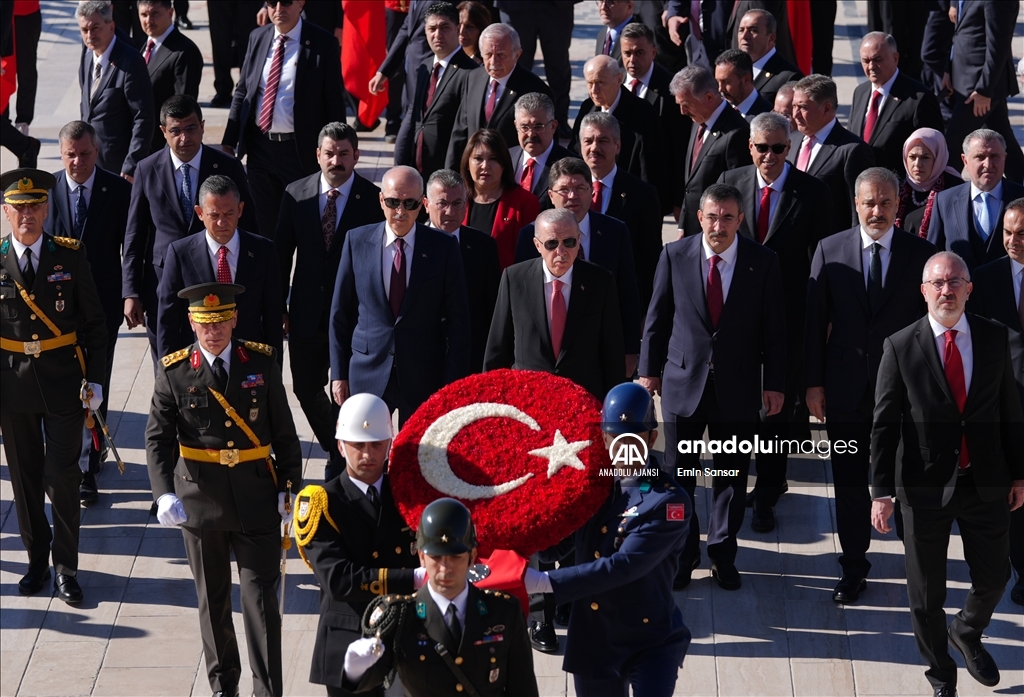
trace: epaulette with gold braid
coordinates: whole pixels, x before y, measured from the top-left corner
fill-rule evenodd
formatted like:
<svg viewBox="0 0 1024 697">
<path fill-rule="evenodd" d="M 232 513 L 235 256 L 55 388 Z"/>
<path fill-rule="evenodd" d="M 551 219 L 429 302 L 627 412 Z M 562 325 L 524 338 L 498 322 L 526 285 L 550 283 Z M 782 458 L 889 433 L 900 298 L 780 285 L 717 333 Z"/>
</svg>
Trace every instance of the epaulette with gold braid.
<svg viewBox="0 0 1024 697">
<path fill-rule="evenodd" d="M 67 248 L 77 251 L 81 248 L 81 241 L 77 239 L 68 237 L 55 236 L 53 239 L 55 243 Z"/>
<path fill-rule="evenodd" d="M 174 352 L 163 357 L 161 360 L 162 365 L 167 368 L 188 357 L 190 349 L 186 348 Z M 60 237 L 55 239 L 61 239 Z"/>
<path fill-rule="evenodd" d="M 267 344 L 250 341 L 245 341 L 244 344 L 245 347 L 271 357 L 274 355 L 274 348 Z"/>
<path fill-rule="evenodd" d="M 300 554 L 307 566 L 312 567 L 305 555 L 303 548 L 311 542 L 315 535 L 322 515 L 334 530 L 340 534 L 340 529 L 330 515 L 328 508 L 328 499 L 326 491 L 322 486 L 310 484 L 303 488 L 297 495 L 297 506 L 293 520 L 293 527 Z M 263 346 L 261 343 L 255 346 Z"/>
</svg>

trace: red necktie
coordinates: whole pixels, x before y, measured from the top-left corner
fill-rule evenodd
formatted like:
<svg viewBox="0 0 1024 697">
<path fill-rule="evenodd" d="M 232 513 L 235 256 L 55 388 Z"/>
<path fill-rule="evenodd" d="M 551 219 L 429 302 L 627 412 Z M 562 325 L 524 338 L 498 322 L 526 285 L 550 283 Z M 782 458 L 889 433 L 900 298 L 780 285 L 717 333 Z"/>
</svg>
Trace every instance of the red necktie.
<svg viewBox="0 0 1024 697">
<path fill-rule="evenodd" d="M 812 152 L 815 141 L 814 135 L 804 140 L 799 154 L 797 165 L 797 169 L 803 172 L 806 172 L 809 166 Z"/>
<path fill-rule="evenodd" d="M 640 83 L 639 79 L 633 78 L 630 84 L 630 91 L 635 94 L 639 93 L 638 92 L 638 88 Z"/>
<path fill-rule="evenodd" d="M 882 95 L 881 90 L 873 90 L 870 106 L 867 114 L 863 131 L 863 139 L 865 143 L 870 142 L 878 116 L 878 105 Z"/>
<path fill-rule="evenodd" d="M 150 61 L 152 53 L 155 47 L 155 42 L 151 37 L 147 42 L 146 49 L 144 53 L 144 59 L 147 66 Z"/>
<path fill-rule="evenodd" d="M 561 290 L 565 283 L 555 278 L 552 283 L 552 290 L 549 302 L 549 307 L 551 326 L 552 347 L 555 360 L 557 361 L 560 354 L 564 332 L 567 311 L 564 297 Z"/>
<path fill-rule="evenodd" d="M 490 86 L 491 91 L 485 106 L 485 121 L 489 122 L 493 114 L 496 104 L 499 85 L 497 81 L 492 79 Z"/>
<path fill-rule="evenodd" d="M 724 304 L 722 282 L 720 273 L 717 266 L 720 261 L 720 257 L 716 254 L 709 258 L 710 266 L 707 282 L 707 298 L 709 313 L 713 329 L 717 330 L 718 325 Z"/>
<path fill-rule="evenodd" d="M 323 235 L 326 249 L 330 250 L 337 225 L 337 207 L 336 200 L 340 192 L 336 189 L 331 189 L 326 193 L 327 201 L 321 221 Z"/>
<path fill-rule="evenodd" d="M 273 123 L 273 112 L 283 67 L 284 51 L 284 46 L 288 37 L 282 33 L 279 37 L 272 60 L 270 72 L 267 80 L 257 124 L 261 131 L 265 133 L 269 131 Z"/>
<path fill-rule="evenodd" d="M 945 338 L 944 365 L 947 381 L 956 403 L 958 410 L 963 414 L 967 396 L 964 368 L 962 357 L 955 342 L 957 330 L 951 329 L 944 332 Z M 970 461 L 966 438 L 964 434 L 961 444 L 959 463 L 960 470 L 966 468 Z"/>
<path fill-rule="evenodd" d="M 610 28 L 606 30 L 606 37 L 603 52 L 604 55 L 611 55 L 612 51 L 612 43 L 611 30 Z"/>
<path fill-rule="evenodd" d="M 693 170 L 698 160 L 703 144 L 703 139 L 706 132 L 705 124 L 700 124 L 694 141 L 691 158 L 690 169 Z"/>
<path fill-rule="evenodd" d="M 218 251 L 217 272 L 217 283 L 228 284 L 233 283 L 229 264 L 227 259 L 228 249 L 226 246 L 221 246 Z"/>
<path fill-rule="evenodd" d="M 772 191 L 771 187 L 766 186 L 762 191 L 762 195 L 757 218 L 757 227 L 758 241 L 763 244 L 768 234 L 770 222 L 770 196 Z"/>
<path fill-rule="evenodd" d="M 601 212 L 602 196 L 604 185 L 600 180 L 595 180 L 593 185 L 592 204 L 596 212 Z"/>
<path fill-rule="evenodd" d="M 527 191 L 532 191 L 534 171 L 535 167 L 535 159 L 531 157 L 525 164 L 520 182 L 520 186 Z"/>
<path fill-rule="evenodd" d="M 437 61 L 434 65 L 431 75 L 431 80 L 428 89 L 424 108 L 424 112 L 431 106 L 435 93 L 441 69 L 441 63 Z"/>
<path fill-rule="evenodd" d="M 395 243 L 396 245 L 396 251 L 391 271 L 389 303 L 396 321 L 399 315 L 406 290 L 406 276 L 404 246 L 404 239 L 398 238 Z"/>
</svg>

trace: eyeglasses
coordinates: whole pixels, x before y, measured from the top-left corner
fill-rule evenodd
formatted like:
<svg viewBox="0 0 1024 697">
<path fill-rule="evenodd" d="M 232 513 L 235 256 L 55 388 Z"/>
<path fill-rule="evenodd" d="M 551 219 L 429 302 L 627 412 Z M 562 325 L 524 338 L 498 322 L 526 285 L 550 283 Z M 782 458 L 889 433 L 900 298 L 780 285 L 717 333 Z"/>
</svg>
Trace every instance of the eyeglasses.
<svg viewBox="0 0 1024 697">
<path fill-rule="evenodd" d="M 618 0 L 596 0 L 596 4 L 600 7 L 602 6 L 609 7 L 614 6 Z"/>
<path fill-rule="evenodd" d="M 738 220 L 738 216 L 730 215 L 719 216 L 711 213 L 702 215 L 703 220 L 708 222 L 713 225 L 717 222 L 720 222 L 726 225 L 734 223 Z"/>
<path fill-rule="evenodd" d="M 542 243 L 545 249 L 549 251 L 553 251 L 557 249 L 560 243 L 565 249 L 571 249 L 576 248 L 579 243 L 578 238 L 567 238 L 562 240 L 556 239 L 551 239 L 547 240 Z"/>
<path fill-rule="evenodd" d="M 543 132 L 552 122 L 554 120 L 539 124 L 527 124 L 517 125 L 517 130 L 521 133 L 526 134 Z"/>
<path fill-rule="evenodd" d="M 432 204 L 439 209 L 460 209 L 466 206 L 466 202 L 464 199 L 459 199 L 452 201 L 440 200 Z"/>
<path fill-rule="evenodd" d="M 758 153 L 762 154 L 767 153 L 769 149 L 776 154 L 781 154 L 786 150 L 787 143 L 778 143 L 770 145 L 766 143 L 755 143 L 754 146 Z"/>
<path fill-rule="evenodd" d="M 191 135 L 199 130 L 200 126 L 197 124 L 193 124 L 182 129 L 180 128 L 175 128 L 165 129 L 168 134 L 175 138 L 177 138 L 184 134 Z"/>
<path fill-rule="evenodd" d="M 273 7 L 279 5 L 287 7 L 293 5 L 293 0 L 267 0 L 265 4 L 269 7 Z"/>
<path fill-rule="evenodd" d="M 406 210 L 412 211 L 418 209 L 422 203 L 420 199 L 411 198 L 407 199 L 389 198 L 383 198 L 385 205 L 390 209 L 396 209 L 401 205 Z"/>
<path fill-rule="evenodd" d="M 591 187 L 587 186 L 581 186 L 573 188 L 565 188 L 553 190 L 554 193 L 563 198 L 569 198 L 572 196 L 583 198 L 587 197 L 591 191 Z"/>
<path fill-rule="evenodd" d="M 951 289 L 955 291 L 961 288 L 964 284 L 970 282 L 966 279 L 957 277 L 952 279 L 940 280 L 926 281 L 926 283 L 936 290 L 935 291 L 940 293 L 947 284 Z"/>
</svg>

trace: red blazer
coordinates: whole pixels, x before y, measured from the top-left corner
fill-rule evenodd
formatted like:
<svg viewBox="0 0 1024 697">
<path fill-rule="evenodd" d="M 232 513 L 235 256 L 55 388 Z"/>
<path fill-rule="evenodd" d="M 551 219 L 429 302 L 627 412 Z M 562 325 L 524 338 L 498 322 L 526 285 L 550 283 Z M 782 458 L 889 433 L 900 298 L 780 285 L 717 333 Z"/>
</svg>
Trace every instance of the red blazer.
<svg viewBox="0 0 1024 697">
<path fill-rule="evenodd" d="M 500 266 L 502 270 L 514 263 L 519 233 L 522 228 L 535 221 L 540 212 L 539 201 L 535 195 L 517 185 L 505 190 L 499 200 L 493 225 L 490 234 L 497 242 Z M 463 224 L 469 225 L 470 208 L 473 204 L 471 199 L 467 206 Z"/>
</svg>

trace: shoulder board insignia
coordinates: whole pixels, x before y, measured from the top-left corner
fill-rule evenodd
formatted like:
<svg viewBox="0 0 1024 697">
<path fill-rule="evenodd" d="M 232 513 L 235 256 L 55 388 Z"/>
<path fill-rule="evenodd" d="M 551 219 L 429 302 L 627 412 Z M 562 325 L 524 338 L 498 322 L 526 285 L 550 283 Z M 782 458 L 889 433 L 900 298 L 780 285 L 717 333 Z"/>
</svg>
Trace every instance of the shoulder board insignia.
<svg viewBox="0 0 1024 697">
<path fill-rule="evenodd" d="M 189 349 L 185 348 L 174 352 L 163 357 L 161 360 L 162 365 L 167 368 L 184 359 L 189 355 Z"/>
<path fill-rule="evenodd" d="M 56 244 L 76 251 L 81 248 L 81 241 L 73 238 L 65 237 L 54 237 L 53 239 Z"/>
<path fill-rule="evenodd" d="M 426 605 L 424 601 L 420 601 L 416 603 L 416 610 L 417 616 L 421 619 L 425 619 L 427 614 L 426 609 Z"/>
<path fill-rule="evenodd" d="M 5 238 L 0 245 L 0 253 L 7 254 L 10 248 L 10 242 L 9 238 Z"/>
<path fill-rule="evenodd" d="M 303 488 L 297 495 L 297 506 L 293 524 L 297 541 L 300 547 L 308 545 L 316 533 L 322 515 L 326 520 L 337 532 L 338 528 L 328 512 L 328 497 L 325 489 L 321 486 L 311 484 Z"/>
<path fill-rule="evenodd" d="M 249 357 L 248 353 L 245 349 L 245 347 L 240 345 L 241 346 L 237 346 L 236 352 L 241 362 L 245 363 L 249 361 Z"/>
<path fill-rule="evenodd" d="M 249 349 L 272 357 L 274 354 L 274 348 L 267 344 L 250 341 L 245 341 L 244 346 Z"/>
</svg>

